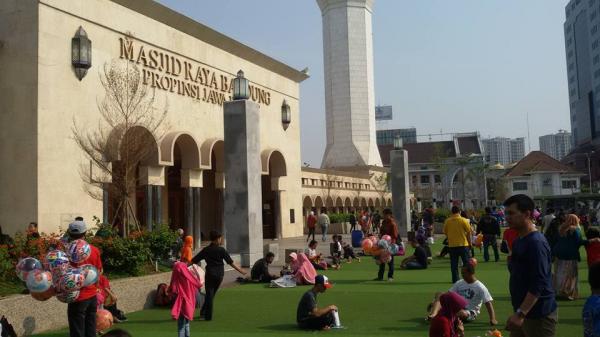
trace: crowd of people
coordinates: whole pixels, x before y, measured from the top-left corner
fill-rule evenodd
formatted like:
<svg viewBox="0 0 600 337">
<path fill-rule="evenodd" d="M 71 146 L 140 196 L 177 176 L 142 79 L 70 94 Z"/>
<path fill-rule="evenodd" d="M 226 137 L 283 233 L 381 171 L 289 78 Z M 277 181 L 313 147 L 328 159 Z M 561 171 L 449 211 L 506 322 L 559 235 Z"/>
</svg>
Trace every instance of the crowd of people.
<svg viewBox="0 0 600 337">
<path fill-rule="evenodd" d="M 585 336 L 600 336 L 600 232 L 594 225 L 593 219 L 578 212 L 549 209 L 543 214 L 530 198 L 524 195 L 515 195 L 506 200 L 501 208 L 487 208 L 479 218 L 472 212 L 466 212 L 457 205 L 453 206 L 443 225 L 444 245 L 439 257 L 449 255 L 451 288 L 435 293 L 424 319 L 430 322 L 429 337 L 459 337 L 465 335 L 465 328 L 480 316 L 481 308 L 485 306 L 490 326 L 498 326 L 492 295 L 483 282 L 476 277 L 477 264 L 475 247 L 479 248 L 484 262 L 500 262 L 500 252 L 507 254 L 510 296 L 513 313 L 506 321 L 505 327 L 512 337 L 555 337 L 559 306 L 557 299 L 572 301 L 579 297 L 579 282 L 578 265 L 581 259 L 580 248 L 585 246 L 589 271 L 588 279 L 592 292 L 585 305 L 582 314 Z M 329 216 L 324 211 L 317 215 L 311 211 L 307 218 L 308 235 L 306 250 L 288 254 L 289 263 L 278 273 L 271 272 L 270 268 L 276 256 L 271 251 L 254 263 L 248 277 L 243 282 L 272 283 L 286 276 L 297 285 L 310 285 L 310 289 L 303 294 L 297 306 L 297 324 L 300 329 L 325 330 L 335 325 L 338 309 L 335 305 L 319 308 L 316 297 L 332 287 L 328 278 L 316 271 L 342 268 L 344 262 L 360 261 L 360 249 L 356 249 L 339 234 L 331 235 L 330 254 L 322 254 L 318 248 L 319 242 L 315 237 L 317 225 L 322 231 L 321 241 L 326 242 L 328 238 Z M 209 232 L 210 244 L 193 255 L 193 238 L 180 231 L 179 238 L 174 250 L 177 260 L 174 264 L 171 281 L 165 291 L 173 320 L 177 321 L 178 335 L 182 337 L 190 336 L 190 323 L 193 319 L 195 308 L 201 303 L 200 320 L 212 321 L 216 295 L 223 281 L 226 264 L 244 276 L 248 273 L 236 264 L 223 246 L 223 235 L 215 231 Z M 102 260 L 98 249 L 90 244 L 91 252 L 86 263 L 94 265 L 101 274 L 97 284 L 82 288 L 76 301 L 68 305 L 69 330 L 72 337 L 90 337 L 96 335 L 96 310 L 100 307 L 110 311 L 117 322 L 126 320 L 124 313 L 117 308 L 117 295 L 111 288 L 108 278 L 102 274 Z M 406 239 L 415 251 L 401 261 L 399 268 L 407 270 L 426 270 L 433 260 L 430 246 L 434 240 L 434 209 L 426 208 L 422 214 L 412 213 L 413 232 Z M 389 237 L 389 243 L 403 245 L 398 226 L 390 210 L 386 209 L 382 212 L 352 211 L 349 220 L 352 230 L 382 238 Z M 87 236 L 87 225 L 79 216 L 70 225 L 64 239 L 75 240 Z M 376 281 L 383 281 L 387 266 L 387 281 L 394 281 L 395 262 L 393 254 L 387 262 L 378 263 Z M 40 236 L 36 224 L 32 222 L 27 227 L 27 237 L 34 239 Z M 0 244 L 12 244 L 10 236 L 3 234 L 0 227 Z M 123 330 L 113 330 L 113 336 L 129 336 Z M 205 270 L 198 271 L 201 260 L 206 262 Z M 202 287 L 205 295 L 199 294 Z"/>
</svg>

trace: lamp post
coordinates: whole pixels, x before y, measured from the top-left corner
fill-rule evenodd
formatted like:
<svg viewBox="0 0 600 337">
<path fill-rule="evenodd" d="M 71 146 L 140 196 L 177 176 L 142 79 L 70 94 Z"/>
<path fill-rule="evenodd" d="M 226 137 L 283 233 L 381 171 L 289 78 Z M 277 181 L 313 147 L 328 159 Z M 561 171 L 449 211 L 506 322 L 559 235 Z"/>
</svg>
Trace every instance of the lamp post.
<svg viewBox="0 0 600 337">
<path fill-rule="evenodd" d="M 80 26 L 75 35 L 72 39 L 72 65 L 74 68 L 75 73 L 80 82 L 86 74 L 88 69 L 92 66 L 91 40 L 87 36 L 87 34 L 84 29 Z"/>
<path fill-rule="evenodd" d="M 585 154 L 587 158 L 588 170 L 589 185 L 590 189 L 590 193 L 593 193 L 592 177 L 591 170 L 591 155 L 592 155 L 596 152 L 592 151 L 589 151 L 591 152 L 586 152 Z"/>
<path fill-rule="evenodd" d="M 408 163 L 408 152 L 403 147 L 401 136 L 396 136 L 394 139 L 394 150 L 390 151 L 390 167 L 393 213 L 398 223 L 401 236 L 406 236 L 408 231 L 411 230 L 410 213 L 410 201 Z"/>
<path fill-rule="evenodd" d="M 281 107 L 281 119 L 284 130 L 287 130 L 288 127 L 291 122 L 291 110 L 290 106 L 285 99 L 284 100 Z"/>
</svg>

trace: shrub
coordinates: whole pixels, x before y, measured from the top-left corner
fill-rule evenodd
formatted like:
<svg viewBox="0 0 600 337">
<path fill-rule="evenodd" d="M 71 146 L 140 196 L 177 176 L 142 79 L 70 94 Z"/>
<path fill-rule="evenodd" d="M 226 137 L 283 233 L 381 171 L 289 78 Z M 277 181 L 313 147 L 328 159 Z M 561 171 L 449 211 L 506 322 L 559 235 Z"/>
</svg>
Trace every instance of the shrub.
<svg viewBox="0 0 600 337">
<path fill-rule="evenodd" d="M 143 236 L 144 240 L 146 241 L 154 259 L 168 259 L 171 252 L 172 248 L 176 243 L 178 236 L 177 232 L 170 229 L 168 225 L 161 225 L 150 232 L 145 232 Z"/>
<path fill-rule="evenodd" d="M 451 213 L 450 209 L 444 208 L 437 208 L 434 215 L 434 221 L 439 222 L 444 222 L 451 214 Z"/>
</svg>

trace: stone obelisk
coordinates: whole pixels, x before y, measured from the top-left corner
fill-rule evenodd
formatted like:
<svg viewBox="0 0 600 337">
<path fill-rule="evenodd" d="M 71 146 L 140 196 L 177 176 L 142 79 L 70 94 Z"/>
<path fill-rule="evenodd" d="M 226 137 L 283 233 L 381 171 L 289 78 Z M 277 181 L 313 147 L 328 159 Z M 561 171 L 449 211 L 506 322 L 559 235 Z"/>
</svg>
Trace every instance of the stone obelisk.
<svg viewBox="0 0 600 337">
<path fill-rule="evenodd" d="M 368 165 L 383 166 L 376 143 L 374 83 L 372 29 L 372 10 L 374 0 L 316 0 L 322 12 L 324 57 L 327 144 L 322 163 L 322 168 L 334 168 L 364 166 Z"/>
</svg>

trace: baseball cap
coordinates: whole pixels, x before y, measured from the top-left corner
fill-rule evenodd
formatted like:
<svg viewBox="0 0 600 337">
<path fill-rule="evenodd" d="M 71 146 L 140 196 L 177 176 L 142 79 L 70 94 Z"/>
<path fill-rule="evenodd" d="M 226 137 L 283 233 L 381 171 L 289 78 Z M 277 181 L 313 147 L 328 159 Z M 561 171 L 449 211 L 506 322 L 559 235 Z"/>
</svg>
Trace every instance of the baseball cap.
<svg viewBox="0 0 600 337">
<path fill-rule="evenodd" d="M 327 289 L 331 288 L 333 286 L 330 282 L 329 284 L 329 278 L 328 280 L 327 276 L 321 275 L 317 275 L 315 278 L 315 284 L 322 284 Z"/>
<path fill-rule="evenodd" d="M 87 227 L 84 221 L 74 221 L 70 223 L 68 227 L 68 232 L 71 234 L 82 234 L 86 232 L 87 231 Z"/>
</svg>

